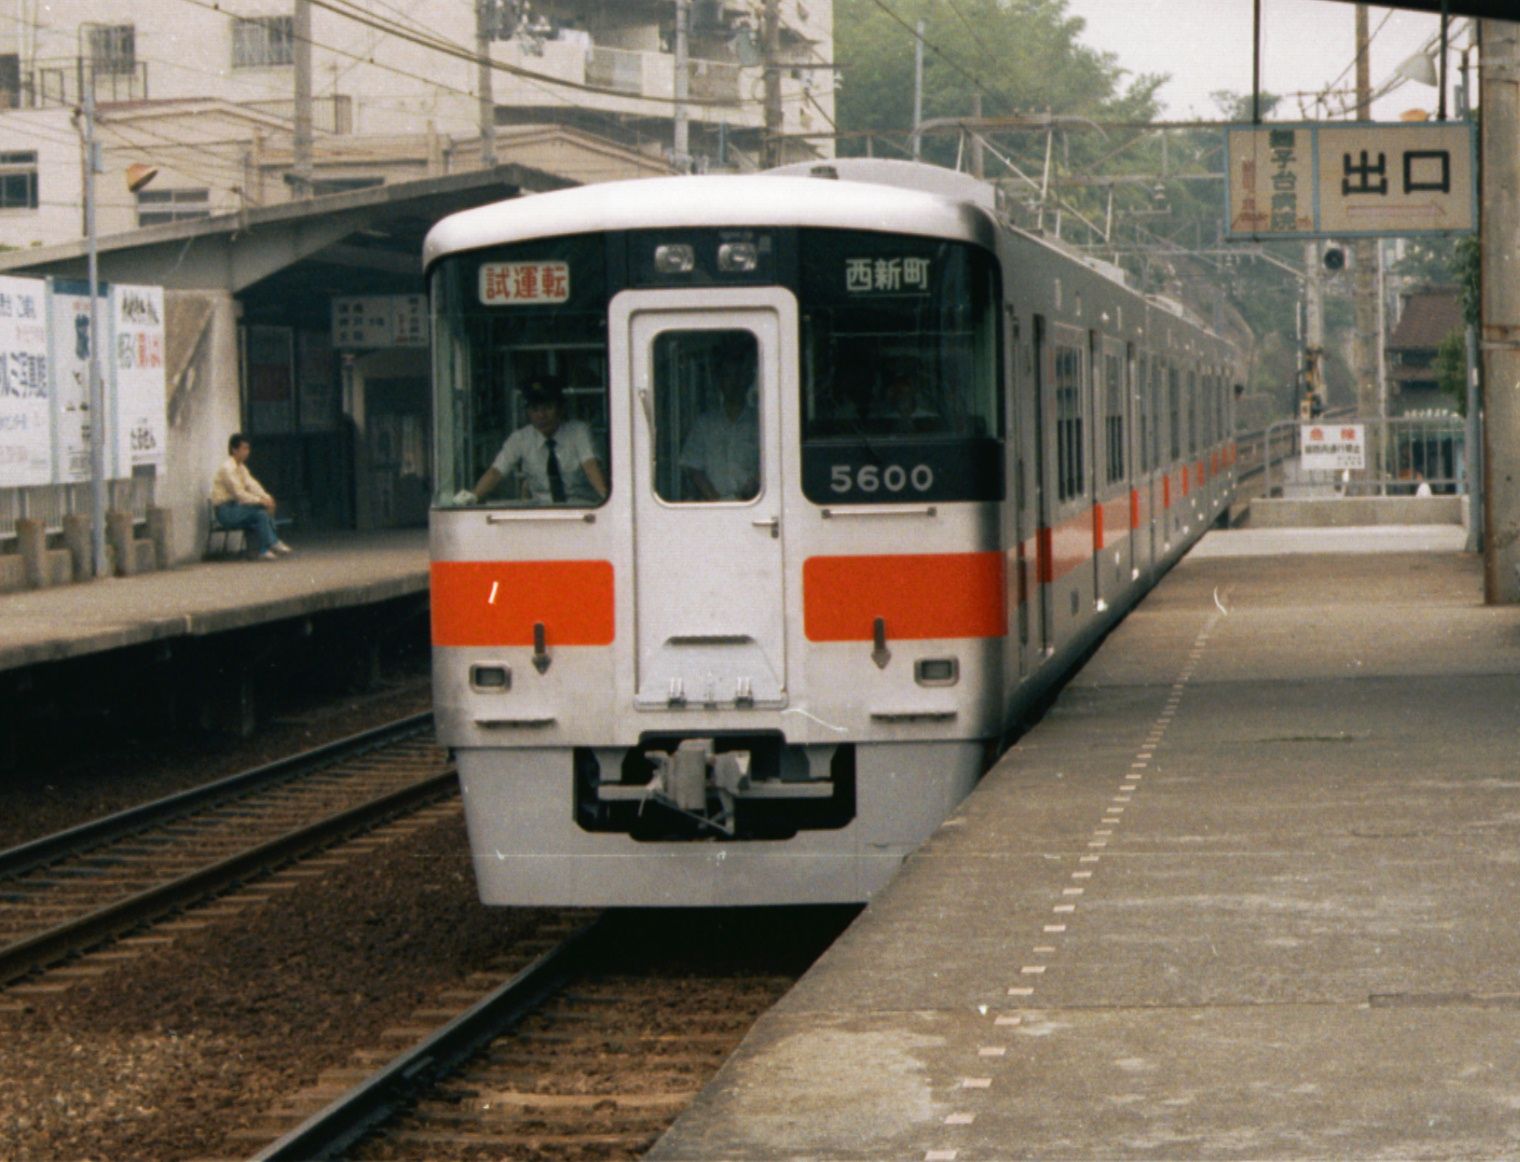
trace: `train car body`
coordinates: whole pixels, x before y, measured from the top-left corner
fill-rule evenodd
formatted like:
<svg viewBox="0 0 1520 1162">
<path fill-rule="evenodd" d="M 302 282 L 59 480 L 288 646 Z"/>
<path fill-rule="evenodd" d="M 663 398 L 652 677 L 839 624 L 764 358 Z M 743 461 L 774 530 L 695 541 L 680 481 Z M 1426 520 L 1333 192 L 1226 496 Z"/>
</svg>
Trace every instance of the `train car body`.
<svg viewBox="0 0 1520 1162">
<path fill-rule="evenodd" d="M 1226 508 L 1233 490 L 1232 349 L 1208 330 L 1045 241 L 999 224 L 989 188 L 953 172 L 902 163 L 836 162 L 822 172 L 643 180 L 540 195 L 456 215 L 434 227 L 425 249 L 433 316 L 438 490 L 431 521 L 435 715 L 441 741 L 456 753 L 481 899 L 494 904 L 721 905 L 867 900 L 972 788 L 1017 720 Z M 558 500 L 529 478 L 523 389 L 551 380 L 562 395 L 557 445 L 595 459 L 595 489 Z"/>
</svg>

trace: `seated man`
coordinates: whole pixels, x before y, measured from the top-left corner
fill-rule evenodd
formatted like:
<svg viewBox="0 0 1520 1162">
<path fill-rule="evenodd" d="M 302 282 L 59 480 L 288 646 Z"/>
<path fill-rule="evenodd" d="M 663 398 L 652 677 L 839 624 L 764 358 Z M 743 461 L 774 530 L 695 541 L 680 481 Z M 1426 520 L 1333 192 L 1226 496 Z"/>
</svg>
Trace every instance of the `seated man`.
<svg viewBox="0 0 1520 1162">
<path fill-rule="evenodd" d="M 596 505 L 608 495 L 608 485 L 587 424 L 564 419 L 563 383 L 555 376 L 536 377 L 523 390 L 529 423 L 511 434 L 491 465 L 472 489 L 464 489 L 454 496 L 456 505 L 476 504 L 488 497 L 511 472 L 521 471 L 529 499 L 544 504 Z"/>
<path fill-rule="evenodd" d="M 758 415 L 748 399 L 753 363 L 735 359 L 721 363 L 716 374 L 721 400 L 720 406 L 698 416 L 681 450 L 679 463 L 689 474 L 699 500 L 709 501 L 752 499 L 759 489 L 759 434 Z"/>
<path fill-rule="evenodd" d="M 218 470 L 212 482 L 211 499 L 218 522 L 225 528 L 243 530 L 253 536 L 258 559 L 268 562 L 292 551 L 277 535 L 273 521 L 276 505 L 275 500 L 249 472 L 245 464 L 251 454 L 251 442 L 241 432 L 232 434 L 228 441 L 229 458 Z"/>
</svg>

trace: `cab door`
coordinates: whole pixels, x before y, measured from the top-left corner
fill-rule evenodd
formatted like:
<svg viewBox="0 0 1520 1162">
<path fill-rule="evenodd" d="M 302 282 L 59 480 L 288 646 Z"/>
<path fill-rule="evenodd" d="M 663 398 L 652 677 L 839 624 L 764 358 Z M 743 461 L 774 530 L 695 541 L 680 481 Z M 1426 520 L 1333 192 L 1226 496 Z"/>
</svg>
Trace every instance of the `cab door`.
<svg viewBox="0 0 1520 1162">
<path fill-rule="evenodd" d="M 781 415 L 784 354 L 796 329 L 796 301 L 784 289 L 626 292 L 613 302 L 614 346 L 623 346 L 626 358 L 614 357 L 612 390 L 631 396 L 632 532 L 634 561 L 634 706 L 644 710 L 736 709 L 785 706 L 787 698 Z"/>
</svg>

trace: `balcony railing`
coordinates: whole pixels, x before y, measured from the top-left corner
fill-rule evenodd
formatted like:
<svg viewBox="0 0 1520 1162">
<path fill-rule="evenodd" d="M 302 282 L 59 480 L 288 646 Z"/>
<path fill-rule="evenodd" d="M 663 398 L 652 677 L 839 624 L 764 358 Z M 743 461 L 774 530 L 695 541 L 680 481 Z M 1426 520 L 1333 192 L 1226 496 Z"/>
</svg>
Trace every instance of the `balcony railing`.
<svg viewBox="0 0 1520 1162">
<path fill-rule="evenodd" d="M 96 103 L 105 103 L 146 100 L 148 96 L 148 62 L 92 61 L 78 58 L 39 59 L 22 76 L 19 106 L 34 108 L 79 105 L 85 86 L 93 82 Z"/>
<path fill-rule="evenodd" d="M 635 96 L 670 98 L 673 94 L 673 59 L 671 55 L 594 46 L 586 56 L 585 79 L 587 84 Z M 692 58 L 688 63 L 688 92 L 693 99 L 737 104 L 740 99 L 741 67 L 737 64 Z"/>
</svg>

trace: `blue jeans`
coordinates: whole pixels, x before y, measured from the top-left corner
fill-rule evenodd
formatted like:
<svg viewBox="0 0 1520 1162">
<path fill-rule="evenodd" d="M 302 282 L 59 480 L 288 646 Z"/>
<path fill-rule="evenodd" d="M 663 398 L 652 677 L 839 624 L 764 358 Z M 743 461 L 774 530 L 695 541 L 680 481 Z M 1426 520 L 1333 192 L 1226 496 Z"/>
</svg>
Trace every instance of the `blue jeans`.
<svg viewBox="0 0 1520 1162">
<path fill-rule="evenodd" d="M 261 553 L 269 550 L 278 540 L 272 518 L 268 510 L 261 506 L 229 502 L 216 507 L 217 519 L 224 528 L 243 530 L 254 538 L 257 550 Z"/>
</svg>

